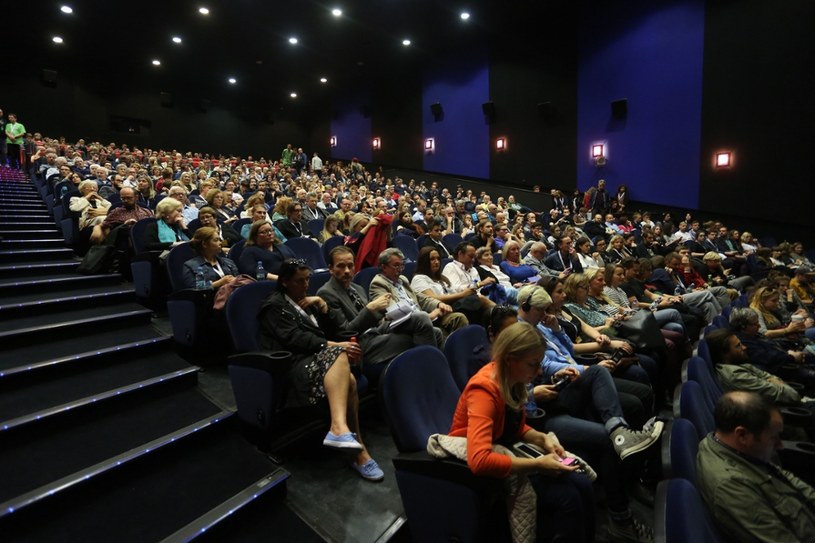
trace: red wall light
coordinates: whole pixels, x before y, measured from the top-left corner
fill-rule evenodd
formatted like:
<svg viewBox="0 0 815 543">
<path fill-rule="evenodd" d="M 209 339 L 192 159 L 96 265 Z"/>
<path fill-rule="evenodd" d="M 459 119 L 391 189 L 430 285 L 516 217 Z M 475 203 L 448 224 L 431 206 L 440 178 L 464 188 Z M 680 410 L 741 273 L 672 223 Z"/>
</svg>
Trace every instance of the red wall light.
<svg viewBox="0 0 815 543">
<path fill-rule="evenodd" d="M 505 152 L 507 149 L 507 138 L 505 137 L 500 137 L 496 139 L 495 147 L 497 152 Z"/>
<path fill-rule="evenodd" d="M 604 156 L 604 150 L 605 152 L 604 144 L 592 144 L 591 149 L 591 157 L 595 159 L 599 158 Z"/>
<path fill-rule="evenodd" d="M 723 169 L 732 167 L 733 163 L 733 153 L 729 151 L 720 151 L 715 153 L 714 158 L 714 164 L 715 168 L 719 169 Z"/>
<path fill-rule="evenodd" d="M 381 149 L 381 140 L 379 137 L 375 137 L 372 141 L 372 149 L 377 150 Z"/>
<path fill-rule="evenodd" d="M 430 153 L 434 152 L 435 148 L 435 142 L 434 138 L 426 138 L 424 142 L 424 148 L 425 152 Z"/>
<path fill-rule="evenodd" d="M 337 147 L 337 136 L 331 136 L 330 139 L 330 147 L 334 148 Z"/>
</svg>

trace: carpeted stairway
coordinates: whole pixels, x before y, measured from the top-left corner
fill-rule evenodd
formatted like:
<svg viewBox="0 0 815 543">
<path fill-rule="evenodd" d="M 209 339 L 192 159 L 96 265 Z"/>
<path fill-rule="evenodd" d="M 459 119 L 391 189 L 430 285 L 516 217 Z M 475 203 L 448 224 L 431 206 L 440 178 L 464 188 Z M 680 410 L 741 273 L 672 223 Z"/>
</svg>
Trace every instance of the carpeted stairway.
<svg viewBox="0 0 815 543">
<path fill-rule="evenodd" d="M 1 541 L 186 541 L 196 538 L 237 541 L 309 541 L 320 540 L 284 504 L 288 475 L 241 437 L 234 413 L 220 408 L 197 389 L 197 369 L 174 353 L 171 338 L 160 334 L 151 324 L 151 312 L 136 302 L 131 286 L 117 274 L 86 276 L 75 273 L 79 260 L 65 246 L 47 205 L 48 191 L 8 168 L 0 168 L 0 535 Z"/>
</svg>

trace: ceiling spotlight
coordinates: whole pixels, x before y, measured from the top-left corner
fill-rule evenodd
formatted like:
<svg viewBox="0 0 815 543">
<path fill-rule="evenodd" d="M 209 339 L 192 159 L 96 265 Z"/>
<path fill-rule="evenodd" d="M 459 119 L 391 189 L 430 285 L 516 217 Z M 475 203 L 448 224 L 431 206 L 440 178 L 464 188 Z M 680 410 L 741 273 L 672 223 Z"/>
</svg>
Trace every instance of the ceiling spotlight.
<svg viewBox="0 0 815 543">
<path fill-rule="evenodd" d="M 183 43 L 182 42 L 182 38 L 181 38 L 177 36 L 173 36 L 172 39 L 173 42 L 177 44 Z"/>
<path fill-rule="evenodd" d="M 62 12 L 66 14 L 70 14 L 74 11 L 73 10 L 70 6 L 64 5 L 60 7 L 61 12 Z"/>
<path fill-rule="evenodd" d="M 298 96 L 296 92 L 291 92 L 290 95 L 291 98 L 297 98 L 297 96 Z"/>
<path fill-rule="evenodd" d="M 228 80 L 229 83 L 234 85 L 234 84 L 238 83 L 237 82 L 236 78 L 232 77 L 231 76 Z"/>
<path fill-rule="evenodd" d="M 298 43 L 298 39 L 295 37 L 290 37 L 288 41 L 289 41 L 290 44 L 294 45 Z"/>
<path fill-rule="evenodd" d="M 342 16 L 342 10 L 338 8 L 334 8 L 331 13 L 332 13 L 333 16 L 338 17 Z"/>
<path fill-rule="evenodd" d="M 156 59 L 152 60 L 152 65 L 156 66 L 160 66 L 161 64 L 160 60 Z"/>
<path fill-rule="evenodd" d="M 200 7 L 198 11 L 199 11 L 200 14 L 204 15 L 208 15 L 210 12 L 208 8 L 204 7 Z"/>
<path fill-rule="evenodd" d="M 57 44 L 62 44 L 64 41 L 62 37 L 58 36 L 54 36 L 52 39 L 53 42 Z"/>
<path fill-rule="evenodd" d="M 405 46 L 410 46 L 411 44 L 411 40 L 407 39 L 405 39 L 402 41 L 402 45 Z"/>
<path fill-rule="evenodd" d="M 327 78 L 323 77 L 321 77 L 320 80 L 321 83 L 327 83 Z"/>
<path fill-rule="evenodd" d="M 463 12 L 460 14 L 460 18 L 465 21 L 466 21 L 470 18 L 470 14 L 467 12 Z"/>
</svg>

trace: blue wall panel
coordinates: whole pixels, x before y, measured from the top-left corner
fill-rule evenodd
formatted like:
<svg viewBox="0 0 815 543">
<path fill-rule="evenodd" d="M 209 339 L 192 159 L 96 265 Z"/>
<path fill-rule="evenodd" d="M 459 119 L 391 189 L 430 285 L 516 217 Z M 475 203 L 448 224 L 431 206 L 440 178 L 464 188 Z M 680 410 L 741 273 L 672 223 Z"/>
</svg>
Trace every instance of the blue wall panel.
<svg viewBox="0 0 815 543">
<path fill-rule="evenodd" d="M 627 184 L 632 198 L 640 201 L 694 208 L 699 205 L 699 176 L 704 28 L 704 2 L 700 0 L 655 5 L 651 2 L 609 3 L 592 3 L 582 20 L 579 39 L 577 171 L 579 188 L 585 189 L 603 177 L 613 192 L 618 184 Z M 590 159 L 590 145 L 596 142 L 606 143 L 608 164 L 597 168 Z M 622 98 L 628 101 L 627 118 L 612 119 L 610 102 Z"/>
<path fill-rule="evenodd" d="M 336 97 L 332 104 L 332 110 L 337 114 L 332 117 L 331 126 L 331 135 L 337 137 L 337 147 L 331 150 L 331 156 L 349 159 L 356 156 L 363 163 L 372 162 L 372 123 L 370 114 L 366 117 L 363 113 L 364 108 L 370 110 L 371 99 L 370 92 L 365 85 L 360 86 Z"/>
</svg>

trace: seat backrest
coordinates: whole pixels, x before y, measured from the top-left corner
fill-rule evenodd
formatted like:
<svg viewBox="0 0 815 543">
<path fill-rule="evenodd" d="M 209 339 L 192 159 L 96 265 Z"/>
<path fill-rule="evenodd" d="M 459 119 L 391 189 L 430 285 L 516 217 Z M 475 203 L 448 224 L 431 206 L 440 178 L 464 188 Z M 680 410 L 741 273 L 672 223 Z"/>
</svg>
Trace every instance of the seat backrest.
<svg viewBox="0 0 815 543">
<path fill-rule="evenodd" d="M 309 238 L 300 237 L 296 238 L 290 238 L 284 244 L 293 251 L 297 257 L 305 259 L 310 267 L 314 270 L 322 269 L 326 269 L 327 267 L 320 248 L 319 244 Z"/>
<path fill-rule="evenodd" d="M 667 439 L 663 445 L 663 476 L 667 478 L 684 478 L 695 485 L 697 480 L 696 463 L 696 458 L 700 441 L 695 428 L 691 422 L 679 417 L 670 423 L 670 428 L 666 435 Z"/>
<path fill-rule="evenodd" d="M 339 235 L 326 239 L 322 245 L 322 251 L 325 263 L 330 263 L 329 255 L 330 251 L 336 246 L 343 245 L 344 241 L 344 236 Z"/>
<path fill-rule="evenodd" d="M 419 252 L 418 247 L 414 238 L 407 235 L 397 235 L 392 239 L 393 246 L 401 250 L 405 257 L 405 258 L 413 261 L 417 261 Z"/>
<path fill-rule="evenodd" d="M 310 232 L 313 237 L 317 238 L 322 231 L 324 226 L 324 219 L 311 219 L 307 224 Z"/>
<path fill-rule="evenodd" d="M 228 258 L 238 265 L 240 261 L 241 254 L 245 244 L 246 239 L 241 239 L 233 245 L 230 249 L 228 253 Z"/>
<path fill-rule="evenodd" d="M 261 281 L 245 285 L 233 291 L 226 303 L 225 312 L 227 323 L 237 353 L 250 352 L 259 350 L 259 336 L 260 328 L 258 318 L 259 309 L 276 288 L 276 281 Z"/>
<path fill-rule="evenodd" d="M 715 370 L 711 364 L 705 360 L 699 357 L 692 357 L 687 362 L 687 379 L 698 383 L 702 390 L 704 397 L 712 413 L 716 403 L 723 392 L 716 375 Z"/>
<path fill-rule="evenodd" d="M 426 450 L 428 436 L 435 433 L 448 433 L 460 392 L 454 381 L 443 353 L 435 347 L 424 345 L 412 348 L 394 359 L 385 371 L 381 381 L 384 410 L 398 450 L 403 452 Z"/>
<path fill-rule="evenodd" d="M 728 318 L 722 314 L 715 316 L 712 322 L 717 328 L 729 328 L 729 323 Z"/>
<path fill-rule="evenodd" d="M 251 225 L 252 221 L 251 218 L 244 218 L 240 219 L 239 217 L 239 219 L 235 221 L 232 225 L 233 228 L 239 235 L 244 225 L 249 224 Z"/>
<path fill-rule="evenodd" d="M 696 381 L 687 381 L 681 385 L 679 397 L 679 415 L 683 418 L 688 419 L 696 428 L 698 439 L 701 439 L 714 430 L 715 426 L 713 417 L 713 413 L 705 397 L 701 387 Z"/>
<path fill-rule="evenodd" d="M 379 272 L 379 268 L 371 266 L 371 267 L 364 268 L 355 274 L 352 281 L 360 286 L 367 292 L 369 291 L 369 286 L 373 279 Z"/>
<path fill-rule="evenodd" d="M 147 245 L 145 237 L 145 233 L 148 225 L 155 223 L 158 220 L 150 216 L 149 218 L 141 219 L 133 225 L 130 231 L 130 236 L 133 249 L 135 254 L 139 254 L 147 252 Z"/>
<path fill-rule="evenodd" d="M 198 218 L 194 219 L 189 222 L 187 227 L 190 234 L 191 236 L 199 227 L 200 229 L 201 225 L 200 221 Z"/>
<path fill-rule="evenodd" d="M 450 253 L 452 253 L 456 245 L 457 245 L 463 241 L 463 238 L 459 234 L 451 233 L 443 236 L 442 241 L 443 243 Z"/>
<path fill-rule="evenodd" d="M 170 251 L 165 262 L 172 293 L 183 289 L 183 264 L 195 256 L 189 241 L 173 247 Z"/>
<path fill-rule="evenodd" d="M 463 390 L 472 375 L 486 362 L 485 357 L 489 357 L 490 346 L 486 331 L 482 325 L 469 325 L 450 333 L 444 346 L 444 353 L 446 357 L 454 380 L 459 390 Z"/>
<path fill-rule="evenodd" d="M 316 295 L 318 290 L 330 280 L 331 276 L 329 271 L 325 270 L 316 272 L 311 275 L 307 292 L 308 296 L 312 296 Z"/>
<path fill-rule="evenodd" d="M 655 541 L 661 543 L 719 543 L 725 541 L 718 532 L 697 489 L 691 483 L 684 479 L 671 479 L 660 482 L 657 489 L 655 504 Z"/>
<path fill-rule="evenodd" d="M 701 339 L 697 346 L 697 355 L 704 360 L 710 364 L 712 364 L 712 359 L 710 353 L 709 347 L 705 339 Z M 706 330 L 707 333 L 707 327 Z"/>
</svg>

